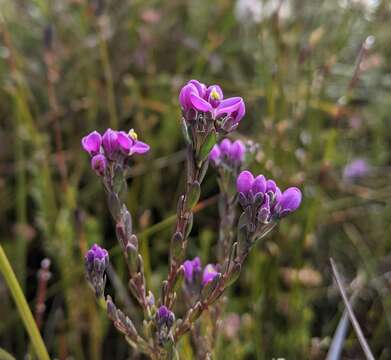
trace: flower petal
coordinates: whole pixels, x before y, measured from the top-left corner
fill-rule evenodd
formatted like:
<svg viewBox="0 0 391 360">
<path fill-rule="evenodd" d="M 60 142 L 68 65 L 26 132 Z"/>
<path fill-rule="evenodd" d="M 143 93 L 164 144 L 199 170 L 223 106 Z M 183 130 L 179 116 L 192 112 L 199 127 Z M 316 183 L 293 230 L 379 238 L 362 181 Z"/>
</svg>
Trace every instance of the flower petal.
<svg viewBox="0 0 391 360">
<path fill-rule="evenodd" d="M 209 112 L 212 110 L 212 106 L 205 100 L 198 96 L 193 93 L 191 93 L 190 96 L 190 101 L 194 108 L 199 111 L 205 112 Z"/>
</svg>

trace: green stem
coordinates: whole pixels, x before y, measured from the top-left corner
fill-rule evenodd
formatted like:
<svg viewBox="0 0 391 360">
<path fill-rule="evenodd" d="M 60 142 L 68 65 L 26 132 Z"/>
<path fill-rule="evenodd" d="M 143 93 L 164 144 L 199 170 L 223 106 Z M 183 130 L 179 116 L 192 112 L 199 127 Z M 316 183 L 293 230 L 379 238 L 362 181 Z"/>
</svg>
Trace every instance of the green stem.
<svg viewBox="0 0 391 360">
<path fill-rule="evenodd" d="M 2 348 L 0 348 L 0 360 L 16 360 L 15 357 Z"/>
<path fill-rule="evenodd" d="M 3 249 L 0 244 L 0 270 L 11 292 L 23 322 L 31 340 L 34 349 L 39 360 L 50 360 L 48 353 L 40 333 L 38 329 L 30 309 L 27 303 L 26 299 L 18 282 L 14 272 Z"/>
</svg>

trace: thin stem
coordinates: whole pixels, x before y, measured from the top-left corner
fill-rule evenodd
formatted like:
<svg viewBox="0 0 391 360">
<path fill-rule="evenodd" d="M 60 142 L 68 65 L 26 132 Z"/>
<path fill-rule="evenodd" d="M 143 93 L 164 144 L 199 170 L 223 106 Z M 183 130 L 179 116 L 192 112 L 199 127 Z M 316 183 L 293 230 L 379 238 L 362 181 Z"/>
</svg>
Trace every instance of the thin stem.
<svg viewBox="0 0 391 360">
<path fill-rule="evenodd" d="M 25 297 L 18 282 L 14 272 L 3 249 L 0 244 L 0 269 L 9 288 L 13 297 L 23 322 L 31 340 L 34 349 L 39 360 L 50 360 L 48 353 L 40 333 L 34 319 Z"/>
<path fill-rule="evenodd" d="M 364 352 L 367 359 L 369 360 L 373 360 L 375 359 L 363 334 L 360 326 L 357 320 L 351 307 L 343 286 L 342 281 L 339 274 L 334 260 L 330 257 L 331 268 L 332 266 L 333 275 L 335 279 L 342 297 L 351 322 L 354 328 L 358 338 L 361 346 Z"/>
</svg>

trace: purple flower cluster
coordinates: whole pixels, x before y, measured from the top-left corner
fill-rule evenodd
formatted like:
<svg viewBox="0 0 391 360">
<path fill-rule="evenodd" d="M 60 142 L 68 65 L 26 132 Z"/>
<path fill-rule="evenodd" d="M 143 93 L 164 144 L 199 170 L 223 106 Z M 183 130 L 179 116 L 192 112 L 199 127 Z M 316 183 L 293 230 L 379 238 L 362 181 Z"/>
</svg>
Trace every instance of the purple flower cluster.
<svg viewBox="0 0 391 360">
<path fill-rule="evenodd" d="M 236 128 L 240 121 L 245 116 L 245 105 L 243 99 L 240 97 L 233 97 L 225 99 L 224 98 L 222 89 L 217 85 L 212 85 L 208 87 L 204 84 L 196 80 L 190 80 L 181 90 L 179 96 L 179 101 L 181 105 L 185 120 L 190 121 L 197 119 L 198 114 L 205 114 L 213 120 L 221 120 L 221 128 L 227 131 L 231 131 Z"/>
<path fill-rule="evenodd" d="M 202 273 L 201 284 L 204 286 L 215 278 L 219 273 L 216 267 L 212 264 L 207 264 L 202 272 L 201 261 L 199 257 L 196 257 L 192 260 L 186 260 L 183 264 L 185 271 L 185 278 L 188 284 L 194 283 L 197 279 L 197 276 Z"/>
<path fill-rule="evenodd" d="M 99 176 L 104 176 L 109 161 L 124 162 L 129 157 L 134 154 L 143 154 L 149 151 L 150 148 L 148 144 L 142 142 L 137 139 L 137 135 L 132 128 L 128 133 L 121 131 L 116 131 L 109 128 L 105 132 L 102 137 L 99 132 L 95 131 L 92 132 L 83 138 L 81 143 L 84 150 L 90 154 L 91 158 L 91 166 Z"/>
<path fill-rule="evenodd" d="M 248 171 L 242 171 L 237 179 L 237 190 L 239 194 L 239 201 L 244 209 L 251 209 L 251 217 L 257 222 L 263 224 L 269 223 L 271 221 L 283 217 L 296 210 L 300 205 L 302 197 L 301 191 L 298 188 L 294 187 L 289 188 L 282 193 L 279 188 L 273 180 L 268 180 L 262 175 L 254 177 L 252 173 Z"/>
<path fill-rule="evenodd" d="M 98 297 L 103 295 L 105 284 L 105 280 L 104 273 L 109 263 L 109 255 L 106 249 L 103 248 L 96 244 L 94 244 L 88 251 L 85 256 L 85 263 L 86 271 L 88 279 L 95 290 Z"/>
<path fill-rule="evenodd" d="M 245 156 L 246 149 L 245 146 L 241 140 L 237 140 L 233 142 L 226 138 L 218 144 L 214 145 L 209 155 L 209 159 L 211 164 L 216 167 L 222 164 L 231 167 L 239 166 L 243 163 Z"/>
</svg>

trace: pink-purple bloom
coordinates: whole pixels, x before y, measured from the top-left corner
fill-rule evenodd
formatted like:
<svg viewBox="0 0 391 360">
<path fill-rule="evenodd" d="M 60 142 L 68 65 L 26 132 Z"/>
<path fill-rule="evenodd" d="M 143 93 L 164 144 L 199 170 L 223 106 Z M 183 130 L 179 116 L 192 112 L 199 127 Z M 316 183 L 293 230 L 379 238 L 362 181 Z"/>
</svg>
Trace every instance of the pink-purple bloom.
<svg viewBox="0 0 391 360">
<path fill-rule="evenodd" d="M 179 101 L 185 115 L 191 111 L 194 113 L 208 113 L 213 120 L 224 118 L 229 121 L 231 126 L 237 125 L 244 116 L 245 114 L 245 105 L 243 99 L 240 97 L 233 97 L 225 99 L 221 88 L 217 85 L 212 85 L 208 87 L 196 80 L 190 80 L 181 90 L 179 96 Z M 191 120 L 186 115 L 185 120 Z"/>
<path fill-rule="evenodd" d="M 90 249 L 85 256 L 85 259 L 88 264 L 92 264 L 96 261 L 100 261 L 106 263 L 108 263 L 109 257 L 107 250 L 103 248 L 96 244 L 94 244 Z"/>
<path fill-rule="evenodd" d="M 220 274 L 217 270 L 215 266 L 213 264 L 209 264 L 205 266 L 202 277 L 202 285 L 204 286 L 210 282 L 214 280 L 214 278 Z"/>
<path fill-rule="evenodd" d="M 201 267 L 201 261 L 199 257 L 196 257 L 192 260 L 187 260 L 183 263 L 184 271 L 184 275 L 187 282 L 193 282 L 196 275 L 201 272 L 202 268 Z"/>
<path fill-rule="evenodd" d="M 218 167 L 221 163 L 229 166 L 233 166 L 240 165 L 244 161 L 246 149 L 245 146 L 241 140 L 237 140 L 233 142 L 226 138 L 218 144 L 214 145 L 209 155 L 209 159 L 212 165 Z"/>
<path fill-rule="evenodd" d="M 149 151 L 149 145 L 137 139 L 137 134 L 132 130 L 127 133 L 123 131 L 117 131 L 109 128 L 105 132 L 102 137 L 99 132 L 95 131 L 92 132 L 83 138 L 81 142 L 83 149 L 91 155 L 91 167 L 98 175 L 103 176 L 109 162 L 124 162 L 129 157 L 134 154 L 143 154 Z"/>
<path fill-rule="evenodd" d="M 249 206 L 255 207 L 256 217 L 259 222 L 266 223 L 276 218 L 281 218 L 294 211 L 300 206 L 302 198 L 301 192 L 298 188 L 294 187 L 289 188 L 283 192 L 279 189 L 274 180 L 268 180 L 262 175 L 254 177 L 252 173 L 246 170 L 240 173 L 237 179 L 237 190 L 240 195 L 239 199 L 243 207 L 246 208 Z"/>
</svg>

